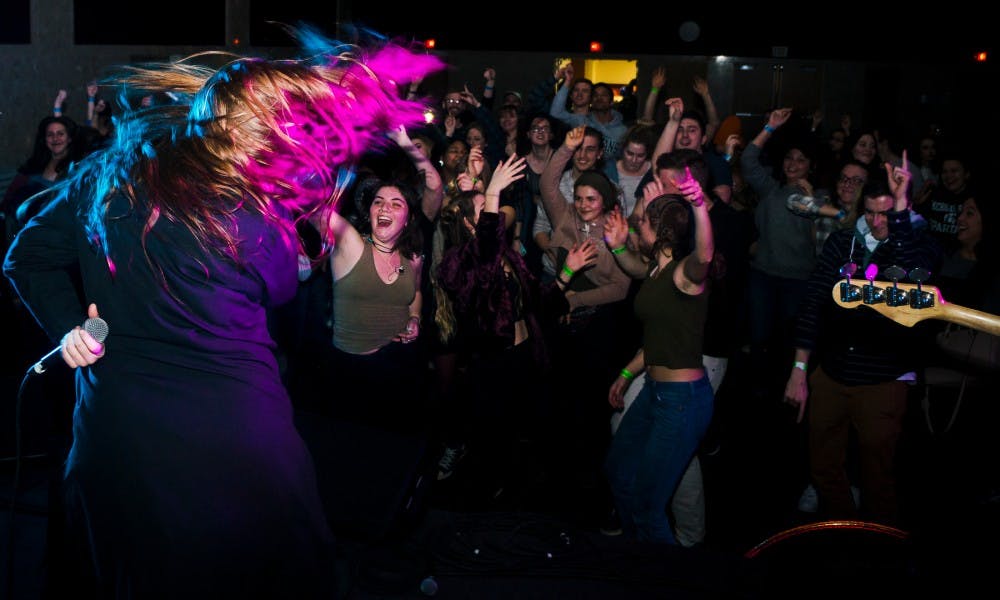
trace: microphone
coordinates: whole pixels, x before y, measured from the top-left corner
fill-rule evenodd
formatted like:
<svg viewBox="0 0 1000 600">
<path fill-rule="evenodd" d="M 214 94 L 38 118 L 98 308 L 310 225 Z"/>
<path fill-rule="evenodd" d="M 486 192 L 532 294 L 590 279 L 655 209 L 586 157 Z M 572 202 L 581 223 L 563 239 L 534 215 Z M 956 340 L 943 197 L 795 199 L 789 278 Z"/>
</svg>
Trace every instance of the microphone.
<svg viewBox="0 0 1000 600">
<path fill-rule="evenodd" d="M 98 342 L 103 343 L 109 332 L 108 324 L 101 318 L 88 318 L 83 325 L 83 329 L 91 335 Z M 61 344 L 55 348 L 39 360 L 30 370 L 37 374 L 45 373 L 53 364 L 57 364 L 61 357 Z"/>
</svg>

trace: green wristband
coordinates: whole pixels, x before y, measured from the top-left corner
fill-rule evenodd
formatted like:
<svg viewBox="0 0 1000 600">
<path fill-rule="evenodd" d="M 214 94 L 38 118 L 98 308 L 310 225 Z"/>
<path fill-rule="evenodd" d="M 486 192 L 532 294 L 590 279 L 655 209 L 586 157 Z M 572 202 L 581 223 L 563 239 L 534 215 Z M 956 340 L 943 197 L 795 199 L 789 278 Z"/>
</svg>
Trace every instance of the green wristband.
<svg viewBox="0 0 1000 600">
<path fill-rule="evenodd" d="M 572 278 L 574 276 L 575 272 L 575 271 L 569 268 L 568 266 L 564 265 L 562 268 L 561 272 L 567 276 L 568 278 Z"/>
<path fill-rule="evenodd" d="M 623 368 L 620 372 L 620 376 L 629 381 L 633 380 L 635 376 L 631 371 L 626 368 Z"/>
<path fill-rule="evenodd" d="M 611 249 L 611 253 L 615 255 L 619 255 L 624 253 L 627 251 L 627 247 L 624 245 L 621 246 L 616 248 Z"/>
</svg>

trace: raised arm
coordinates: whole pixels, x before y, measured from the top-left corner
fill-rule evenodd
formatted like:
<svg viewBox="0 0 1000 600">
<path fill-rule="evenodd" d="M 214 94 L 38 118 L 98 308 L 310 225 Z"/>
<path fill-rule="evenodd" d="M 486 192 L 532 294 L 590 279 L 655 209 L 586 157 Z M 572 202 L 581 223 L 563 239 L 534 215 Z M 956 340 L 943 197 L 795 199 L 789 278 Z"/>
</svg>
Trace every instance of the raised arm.
<svg viewBox="0 0 1000 600">
<path fill-rule="evenodd" d="M 63 116 L 63 105 L 67 96 L 67 93 L 65 89 L 59 89 L 53 103 L 53 116 L 58 117 Z"/>
<path fill-rule="evenodd" d="M 573 210 L 568 198 L 567 200 L 559 190 L 559 183 L 566 165 L 575 151 L 583 143 L 585 126 L 578 126 L 567 133 L 564 143 L 555 151 L 540 177 L 540 188 L 543 206 L 553 230 L 557 229 L 568 219 L 572 218 L 570 211 Z"/>
<path fill-rule="evenodd" d="M 444 197 L 444 186 L 440 174 L 428 158 L 413 143 L 404 125 L 387 133 L 388 137 L 394 141 L 410 160 L 419 173 L 424 175 L 424 186 L 422 197 L 421 207 L 424 214 L 430 221 L 434 221 L 438 216 Z"/>
<path fill-rule="evenodd" d="M 888 174 L 888 185 L 893 196 L 894 200 L 894 210 L 898 212 L 909 208 L 909 202 L 907 192 L 909 186 L 912 178 L 912 173 L 908 170 L 907 152 L 904 148 L 902 156 L 902 161 L 901 166 L 897 167 L 893 166 L 889 161 L 885 162 L 885 169 Z"/>
<path fill-rule="evenodd" d="M 482 211 L 492 213 L 502 213 L 505 220 L 504 225 L 506 229 L 512 225 L 516 217 L 516 211 L 510 206 L 499 207 L 500 192 L 515 182 L 524 178 L 524 170 L 527 164 L 525 158 L 512 155 L 509 159 L 500 161 L 492 175 L 485 193 L 486 200 Z"/>
<path fill-rule="evenodd" d="M 91 81 L 86 85 L 87 101 L 87 111 L 86 124 L 89 126 L 93 126 L 94 122 L 96 97 L 98 92 L 98 86 L 96 81 Z"/>
<path fill-rule="evenodd" d="M 740 157 L 742 171 L 745 181 L 763 198 L 780 184 L 764 167 L 760 161 L 760 152 L 773 133 L 789 119 L 792 109 L 788 107 L 771 111 L 768 116 L 768 121 L 763 128 L 745 149 Z"/>
<path fill-rule="evenodd" d="M 330 259 L 334 280 L 338 279 L 348 272 L 359 260 L 364 247 L 364 240 L 350 222 L 337 212 L 335 208 L 331 208 L 321 214 L 317 214 L 310 220 L 320 233 L 327 245 L 331 246 Z"/>
<path fill-rule="evenodd" d="M 563 81 L 562 86 L 558 89 L 551 102 L 549 110 L 551 116 L 567 123 L 571 122 L 573 115 L 567 110 L 566 105 L 568 100 L 569 90 L 572 83 L 571 79 L 567 76 Z"/>
<path fill-rule="evenodd" d="M 615 209 L 606 216 L 604 227 L 604 241 L 621 269 L 627 273 L 630 277 L 638 279 L 645 278 L 648 273 L 648 265 L 637 251 L 630 249 L 627 244 L 629 229 L 628 223 L 619 210 Z"/>
<path fill-rule="evenodd" d="M 495 99 L 495 86 L 496 72 L 493 67 L 489 67 L 483 72 L 484 84 L 484 89 L 482 99 L 483 106 L 490 110 L 494 109 Z"/>
<path fill-rule="evenodd" d="M 659 156 L 668 153 L 672 151 L 676 138 L 681 116 L 684 110 L 683 100 L 679 98 L 670 98 L 664 103 L 668 106 L 669 112 L 669 116 L 666 124 L 663 129 L 654 149 L 651 159 L 654 169 Z"/>
<path fill-rule="evenodd" d="M 675 270 L 675 281 L 680 289 L 687 293 L 696 294 L 702 291 L 708 275 L 710 265 L 714 257 L 714 244 L 713 231 L 706 204 L 703 190 L 687 166 L 684 179 L 676 182 L 681 193 L 692 206 L 694 218 L 694 229 L 695 247 L 693 252 L 682 259 L 683 269 Z"/>
<path fill-rule="evenodd" d="M 718 113 L 711 96 L 707 80 L 701 77 L 694 77 L 693 89 L 701 98 L 704 104 L 705 108 L 706 123 L 705 132 L 706 139 L 712 140 L 721 122 Z"/>
<path fill-rule="evenodd" d="M 651 81 L 651 86 L 645 102 L 642 117 L 643 122 L 655 123 L 656 109 L 658 99 L 661 91 L 665 85 L 667 80 L 666 75 L 666 68 L 661 66 L 654 69 Z"/>
</svg>

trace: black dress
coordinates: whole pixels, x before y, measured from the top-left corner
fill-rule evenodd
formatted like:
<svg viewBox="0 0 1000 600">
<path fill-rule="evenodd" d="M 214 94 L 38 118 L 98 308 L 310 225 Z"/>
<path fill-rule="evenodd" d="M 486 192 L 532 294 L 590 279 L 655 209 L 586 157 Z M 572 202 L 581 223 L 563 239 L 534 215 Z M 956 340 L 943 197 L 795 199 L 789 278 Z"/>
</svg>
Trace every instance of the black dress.
<svg viewBox="0 0 1000 600">
<path fill-rule="evenodd" d="M 69 532 L 92 562 L 99 597 L 168 598 L 307 598 L 331 595 L 333 540 L 319 500 L 313 462 L 293 424 L 292 408 L 281 380 L 267 321 L 268 310 L 292 298 L 297 287 L 296 251 L 260 215 L 241 209 L 232 214 L 240 239 L 240 265 L 216 251 L 202 249 L 184 227 L 161 217 L 142 243 L 144 216 L 117 197 L 112 203 L 107 229 L 108 256 L 85 235 L 72 198 L 55 200 L 23 229 L 8 253 L 3 270 L 53 341 L 86 319 L 85 305 L 94 302 L 110 329 L 104 357 L 90 367 L 78 369 L 72 445 L 64 477 Z M 82 280 L 82 299 L 65 273 L 78 263 Z"/>
</svg>

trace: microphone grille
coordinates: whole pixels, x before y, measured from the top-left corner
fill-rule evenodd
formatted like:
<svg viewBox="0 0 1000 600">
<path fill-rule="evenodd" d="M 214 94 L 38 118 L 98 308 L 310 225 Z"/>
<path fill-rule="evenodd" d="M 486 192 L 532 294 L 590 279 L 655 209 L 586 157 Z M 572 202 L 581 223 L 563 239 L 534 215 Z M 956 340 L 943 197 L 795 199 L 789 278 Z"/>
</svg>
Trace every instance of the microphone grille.
<svg viewBox="0 0 1000 600">
<path fill-rule="evenodd" d="M 84 330 L 88 332 L 96 341 L 103 343 L 109 332 L 109 328 L 106 322 L 100 318 L 88 318 L 83 325 Z"/>
</svg>

